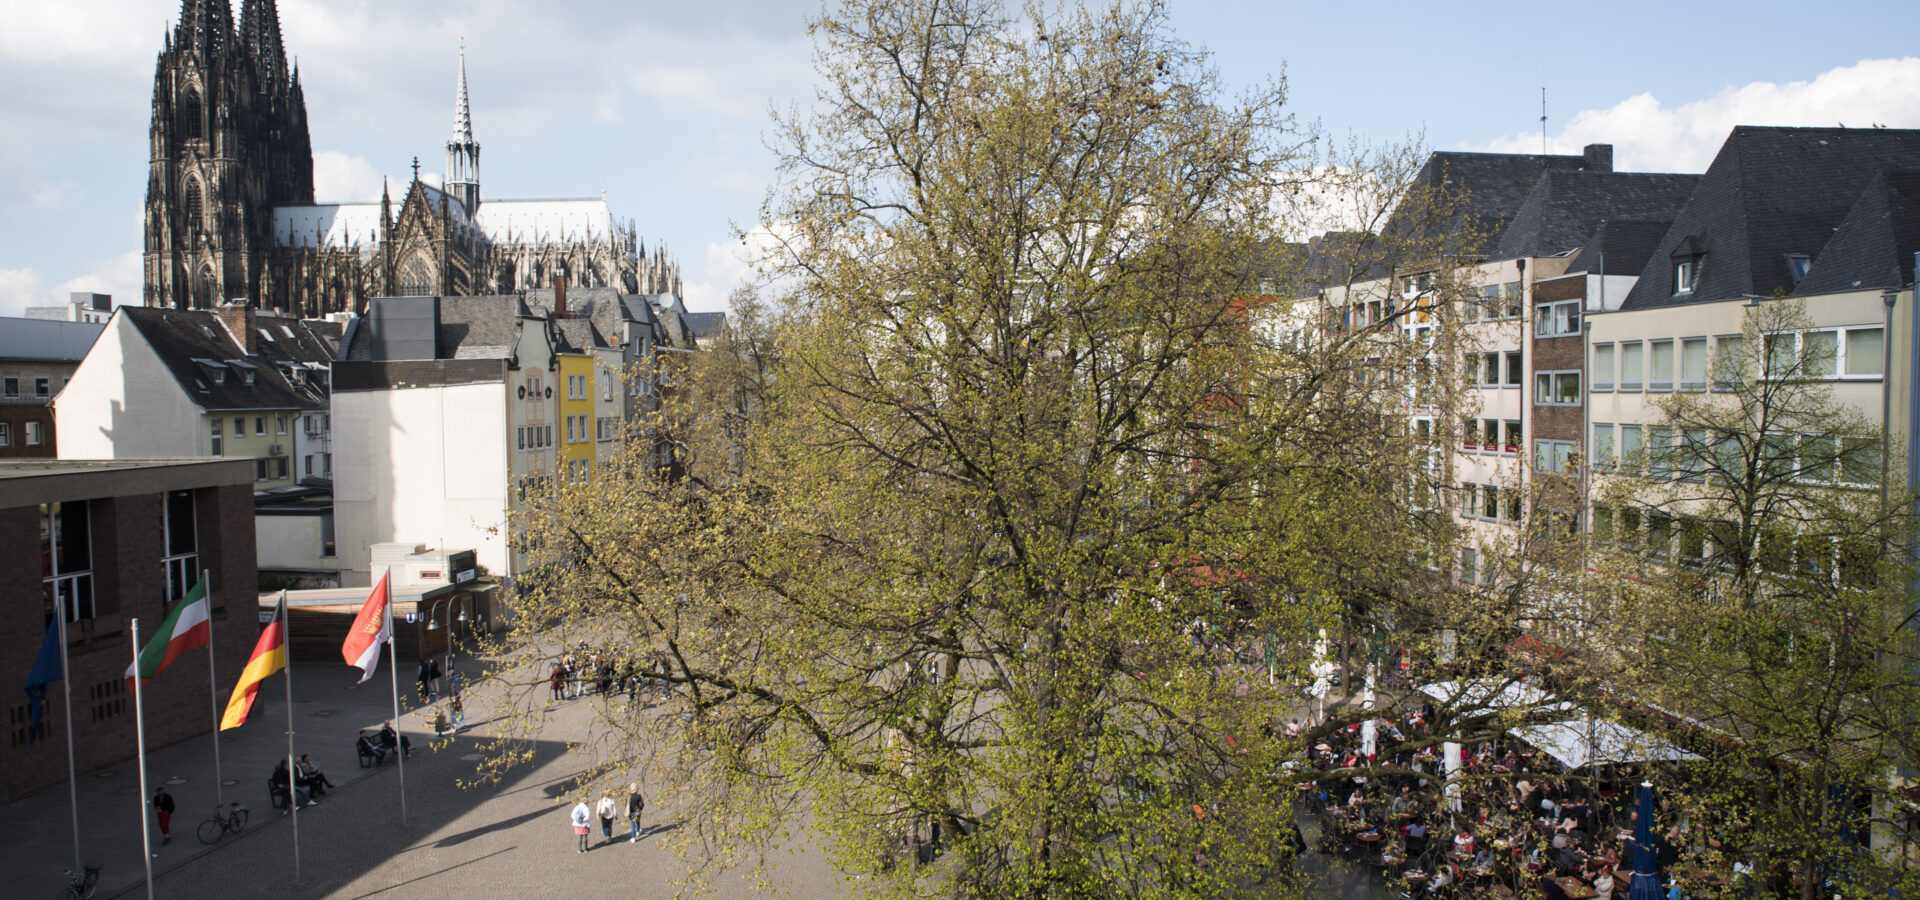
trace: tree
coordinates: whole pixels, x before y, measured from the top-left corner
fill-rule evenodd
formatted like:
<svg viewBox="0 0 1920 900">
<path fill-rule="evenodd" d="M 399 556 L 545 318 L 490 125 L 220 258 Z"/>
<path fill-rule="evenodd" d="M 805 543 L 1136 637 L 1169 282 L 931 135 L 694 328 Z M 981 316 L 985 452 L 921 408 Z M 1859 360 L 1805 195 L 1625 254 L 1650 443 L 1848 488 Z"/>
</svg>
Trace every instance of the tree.
<svg viewBox="0 0 1920 900">
<path fill-rule="evenodd" d="M 1643 451 L 1625 456 L 1609 490 L 1601 536 L 1611 549 L 1605 571 L 1618 576 L 1611 644 L 1620 652 L 1619 696 L 1632 704 L 1651 704 L 1650 722 L 1704 755 L 1681 802 L 1694 809 L 1696 821 L 1738 823 L 1715 829 L 1726 854 L 1751 861 L 1774 896 L 1824 897 L 1823 881 L 1845 896 L 1881 896 L 1886 889 L 1863 847 L 1868 830 L 1905 806 L 1892 804 L 1898 773 L 1918 761 L 1912 726 L 1920 707 L 1906 549 L 1912 541 L 1911 496 L 1886 482 L 1888 452 L 1879 428 L 1829 388 L 1836 353 L 1812 326 L 1800 301 L 1774 300 L 1752 307 L 1739 340 L 1721 338 L 1712 392 L 1676 394 L 1664 401 Z"/>
<path fill-rule="evenodd" d="M 1434 435 L 1416 440 L 1395 409 L 1427 347 L 1383 341 L 1391 321 L 1306 342 L 1264 340 L 1256 323 L 1274 285 L 1296 282 L 1304 263 L 1275 243 L 1277 195 L 1310 184 L 1309 136 L 1285 117 L 1278 83 L 1230 102 L 1203 53 L 1174 39 L 1158 3 L 1011 17 L 994 3 L 851 1 L 813 24 L 825 86 L 819 114 L 782 123 L 784 182 L 765 210 L 778 315 L 755 319 L 750 353 L 695 356 L 659 422 L 693 477 L 673 480 L 637 457 L 529 501 L 518 546 L 541 566 L 519 579 L 516 609 L 524 623 L 497 677 L 522 688 L 509 734 L 538 728 L 534 703 L 557 644 L 585 638 L 656 658 L 677 690 L 670 715 L 608 707 L 591 752 L 608 771 L 646 765 L 671 774 L 690 823 L 677 840 L 731 862 L 769 847 L 787 827 L 816 828 L 844 870 L 874 875 L 873 889 L 999 896 L 1228 896 L 1286 889 L 1292 783 L 1273 775 L 1298 747 L 1269 728 L 1290 696 L 1239 683 L 1225 664 L 1234 643 L 1273 634 L 1287 672 L 1304 671 L 1314 629 L 1386 609 L 1440 615 L 1404 589 L 1431 581 L 1429 548 L 1446 539 L 1424 488 Z M 944 855 L 933 870 L 910 865 L 929 846 Z"/>
</svg>

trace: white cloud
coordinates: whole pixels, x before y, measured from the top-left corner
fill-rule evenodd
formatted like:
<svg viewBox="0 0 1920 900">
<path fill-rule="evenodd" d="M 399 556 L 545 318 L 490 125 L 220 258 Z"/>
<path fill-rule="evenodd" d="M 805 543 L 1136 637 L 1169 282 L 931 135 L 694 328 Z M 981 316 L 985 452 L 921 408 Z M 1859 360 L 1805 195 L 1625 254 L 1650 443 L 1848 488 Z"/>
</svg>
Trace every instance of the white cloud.
<svg viewBox="0 0 1920 900">
<path fill-rule="evenodd" d="M 56 305 L 66 302 L 70 293 L 82 291 L 111 294 L 116 304 L 136 305 L 140 303 L 143 262 L 142 252 L 135 249 L 108 259 L 95 261 L 91 272 L 50 287 L 45 284 L 45 279 L 33 268 L 0 268 L 0 316 L 20 316 L 27 307 Z"/>
<path fill-rule="evenodd" d="M 683 273 L 683 299 L 690 309 L 701 311 L 726 310 L 733 290 L 744 285 L 764 285 L 767 280 L 760 272 L 756 261 L 768 257 L 776 249 L 777 241 L 772 231 L 764 224 L 728 241 L 708 243 L 704 259 L 704 278 L 695 280 Z M 688 270 L 698 263 L 687 261 Z"/>
<path fill-rule="evenodd" d="M 1640 94 L 1603 109 L 1585 110 L 1574 115 L 1563 130 L 1547 139 L 1551 152 L 1574 153 L 1588 143 L 1612 143 L 1617 167 L 1622 170 L 1703 172 L 1735 125 L 1920 127 L 1920 58 L 1864 60 L 1824 72 L 1810 80 L 1783 83 L 1759 82 L 1729 87 L 1709 97 L 1669 108 L 1651 94 Z M 1504 136 L 1472 149 L 1500 152 L 1538 152 L 1542 142 L 1539 131 Z"/>
<path fill-rule="evenodd" d="M 315 151 L 313 158 L 315 199 L 321 202 L 371 201 L 379 198 L 382 185 L 382 176 L 365 156 L 349 154 L 333 150 Z"/>
<path fill-rule="evenodd" d="M 26 307 L 40 304 L 43 299 L 41 294 L 42 278 L 31 268 L 12 269 L 0 267 L 0 315 L 19 316 Z"/>
</svg>

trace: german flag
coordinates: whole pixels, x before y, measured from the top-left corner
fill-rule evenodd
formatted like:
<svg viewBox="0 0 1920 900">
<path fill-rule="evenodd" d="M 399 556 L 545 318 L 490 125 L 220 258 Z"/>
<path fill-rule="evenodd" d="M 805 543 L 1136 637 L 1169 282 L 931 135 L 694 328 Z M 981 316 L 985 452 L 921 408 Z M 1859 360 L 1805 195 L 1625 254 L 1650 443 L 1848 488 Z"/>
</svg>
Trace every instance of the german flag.
<svg viewBox="0 0 1920 900">
<path fill-rule="evenodd" d="M 274 619 L 265 627 L 228 703 L 220 725 L 220 731 L 235 728 L 243 724 L 249 714 L 261 682 L 269 676 L 284 669 L 287 663 L 287 635 L 286 628 L 287 610 L 286 595 L 283 591 Z"/>
</svg>

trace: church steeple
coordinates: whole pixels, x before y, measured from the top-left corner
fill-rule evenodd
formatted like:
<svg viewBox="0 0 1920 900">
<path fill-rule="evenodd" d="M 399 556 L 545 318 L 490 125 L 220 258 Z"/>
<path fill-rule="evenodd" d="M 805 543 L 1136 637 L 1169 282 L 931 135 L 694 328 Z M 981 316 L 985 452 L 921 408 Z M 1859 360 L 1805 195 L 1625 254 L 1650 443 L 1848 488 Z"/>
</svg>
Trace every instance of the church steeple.
<svg viewBox="0 0 1920 900">
<path fill-rule="evenodd" d="M 457 84 L 453 130 L 447 146 L 447 164 L 444 184 L 447 193 L 460 200 L 470 217 L 476 212 L 480 202 L 479 171 L 480 146 L 473 136 L 463 41 L 459 53 Z"/>
<path fill-rule="evenodd" d="M 256 72 L 265 88 L 274 91 L 283 90 L 290 79 L 283 45 L 275 0 L 243 0 L 238 33 L 239 42 L 253 58 Z"/>
</svg>

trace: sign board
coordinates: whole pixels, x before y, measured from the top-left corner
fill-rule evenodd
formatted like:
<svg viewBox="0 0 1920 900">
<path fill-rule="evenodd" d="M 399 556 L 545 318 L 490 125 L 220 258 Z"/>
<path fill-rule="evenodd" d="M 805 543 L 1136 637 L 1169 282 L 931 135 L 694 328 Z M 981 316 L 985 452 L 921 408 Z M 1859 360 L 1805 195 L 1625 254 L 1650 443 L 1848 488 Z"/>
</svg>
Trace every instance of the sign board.
<svg viewBox="0 0 1920 900">
<path fill-rule="evenodd" d="M 455 573 L 454 584 L 462 584 L 471 581 L 477 577 L 477 572 L 473 568 Z"/>
<path fill-rule="evenodd" d="M 406 622 L 410 624 L 415 623 L 416 617 L 416 613 L 412 612 L 408 612 L 406 615 Z"/>
<path fill-rule="evenodd" d="M 259 622 L 263 625 L 272 623 L 277 615 L 277 610 L 261 610 L 259 613 Z"/>
</svg>

